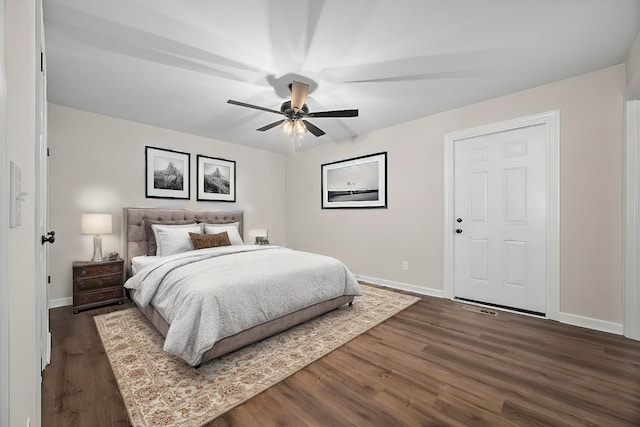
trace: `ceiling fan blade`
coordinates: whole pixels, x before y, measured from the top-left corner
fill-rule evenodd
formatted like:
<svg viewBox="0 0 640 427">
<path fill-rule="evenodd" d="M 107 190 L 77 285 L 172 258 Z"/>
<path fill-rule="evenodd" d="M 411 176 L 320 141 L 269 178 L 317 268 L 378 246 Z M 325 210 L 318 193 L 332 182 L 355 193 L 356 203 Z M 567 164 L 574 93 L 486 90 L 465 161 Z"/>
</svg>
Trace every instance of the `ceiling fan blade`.
<svg viewBox="0 0 640 427">
<path fill-rule="evenodd" d="M 275 127 L 279 125 L 285 121 L 285 119 L 283 119 L 262 127 L 257 129 L 257 131 L 265 131 Z"/>
<path fill-rule="evenodd" d="M 280 111 L 275 110 L 246 103 L 238 101 L 230 100 L 228 100 L 227 103 L 244 107 L 270 112 L 282 115 L 284 114 Z"/>
<path fill-rule="evenodd" d="M 299 82 L 294 80 L 292 84 L 291 95 L 291 107 L 295 110 L 301 110 L 305 102 L 308 93 L 309 85 L 304 83 Z"/>
<path fill-rule="evenodd" d="M 343 117 L 358 117 L 359 109 L 350 109 L 348 110 L 341 110 L 327 111 L 315 112 L 309 113 L 304 116 L 309 117 L 313 117 L 317 118 L 330 117 L 338 118 Z"/>
<path fill-rule="evenodd" d="M 305 125 L 308 131 L 314 135 L 314 136 L 319 137 L 325 134 L 325 132 L 306 120 L 302 120 L 302 121 Z"/>
</svg>

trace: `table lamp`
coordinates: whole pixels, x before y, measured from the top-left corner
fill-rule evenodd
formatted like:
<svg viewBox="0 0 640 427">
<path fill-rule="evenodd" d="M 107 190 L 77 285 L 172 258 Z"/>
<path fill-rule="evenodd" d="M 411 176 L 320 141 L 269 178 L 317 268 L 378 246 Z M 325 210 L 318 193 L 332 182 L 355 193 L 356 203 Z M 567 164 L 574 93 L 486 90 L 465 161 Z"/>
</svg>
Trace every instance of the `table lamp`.
<svg viewBox="0 0 640 427">
<path fill-rule="evenodd" d="M 101 262 L 103 258 L 102 255 L 102 243 L 101 234 L 112 234 L 112 214 L 83 214 L 81 220 L 81 230 L 83 234 L 90 234 L 94 235 L 94 243 L 93 262 Z"/>
<path fill-rule="evenodd" d="M 250 229 L 247 234 L 250 239 L 253 238 L 255 239 L 255 244 L 269 244 L 268 237 L 268 230 L 266 229 L 259 229 L 255 228 L 257 229 Z"/>
</svg>

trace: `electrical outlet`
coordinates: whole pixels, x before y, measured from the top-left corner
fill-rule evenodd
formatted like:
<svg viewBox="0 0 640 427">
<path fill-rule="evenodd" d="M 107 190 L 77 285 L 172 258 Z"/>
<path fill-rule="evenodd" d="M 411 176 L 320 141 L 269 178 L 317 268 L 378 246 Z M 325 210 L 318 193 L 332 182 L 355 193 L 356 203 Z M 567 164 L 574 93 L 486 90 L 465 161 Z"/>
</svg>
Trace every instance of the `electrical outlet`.
<svg viewBox="0 0 640 427">
<path fill-rule="evenodd" d="M 405 271 L 409 270 L 409 264 L 408 260 L 403 260 L 402 263 L 402 270 L 406 270 Z"/>
</svg>

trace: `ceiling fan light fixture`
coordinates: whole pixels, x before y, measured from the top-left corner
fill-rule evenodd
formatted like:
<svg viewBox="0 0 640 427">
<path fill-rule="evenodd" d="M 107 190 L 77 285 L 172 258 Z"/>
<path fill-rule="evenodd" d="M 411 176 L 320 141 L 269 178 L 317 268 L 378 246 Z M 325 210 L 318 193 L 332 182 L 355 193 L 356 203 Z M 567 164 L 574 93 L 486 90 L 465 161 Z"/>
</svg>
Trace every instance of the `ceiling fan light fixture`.
<svg viewBox="0 0 640 427">
<path fill-rule="evenodd" d="M 305 125 L 302 121 L 302 120 L 297 119 L 294 123 L 293 129 L 294 127 L 294 132 L 298 135 L 303 135 L 307 130 L 306 126 Z"/>
<path fill-rule="evenodd" d="M 299 118 L 294 120 L 285 120 L 282 125 L 284 132 L 289 136 L 296 136 L 305 134 L 307 132 L 307 128 L 303 122 Z"/>
<path fill-rule="evenodd" d="M 282 128 L 286 135 L 300 139 L 308 132 L 316 137 L 320 137 L 326 133 L 314 124 L 305 119 L 310 118 L 335 118 L 358 117 L 358 109 L 340 110 L 310 112 L 309 108 L 305 102 L 309 89 L 309 84 L 294 81 L 289 85 L 291 92 L 291 100 L 285 101 L 281 104 L 279 111 L 268 108 L 229 99 L 227 103 L 247 108 L 273 113 L 284 116 L 282 119 L 256 129 L 258 131 L 263 132 L 282 125 Z"/>
<path fill-rule="evenodd" d="M 283 129 L 284 132 L 289 136 L 293 134 L 293 121 L 291 120 L 285 120 L 282 125 Z"/>
</svg>

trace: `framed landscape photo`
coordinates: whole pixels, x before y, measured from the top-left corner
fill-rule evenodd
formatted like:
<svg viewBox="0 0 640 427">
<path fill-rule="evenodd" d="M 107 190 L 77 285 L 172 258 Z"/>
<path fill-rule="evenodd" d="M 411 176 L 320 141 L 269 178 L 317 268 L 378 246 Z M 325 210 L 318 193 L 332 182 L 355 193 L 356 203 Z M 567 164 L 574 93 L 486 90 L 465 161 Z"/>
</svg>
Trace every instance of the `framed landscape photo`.
<svg viewBox="0 0 640 427">
<path fill-rule="evenodd" d="M 236 198 L 236 161 L 197 155 L 197 201 L 212 201 L 235 202 Z"/>
<path fill-rule="evenodd" d="M 145 178 L 147 198 L 186 199 L 190 199 L 190 154 L 172 150 L 147 146 L 145 148 L 146 169 Z"/>
<path fill-rule="evenodd" d="M 387 152 L 373 154 L 334 162 L 321 165 L 321 185 L 322 209 L 341 208 L 387 208 Z"/>
</svg>

